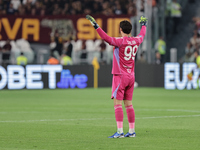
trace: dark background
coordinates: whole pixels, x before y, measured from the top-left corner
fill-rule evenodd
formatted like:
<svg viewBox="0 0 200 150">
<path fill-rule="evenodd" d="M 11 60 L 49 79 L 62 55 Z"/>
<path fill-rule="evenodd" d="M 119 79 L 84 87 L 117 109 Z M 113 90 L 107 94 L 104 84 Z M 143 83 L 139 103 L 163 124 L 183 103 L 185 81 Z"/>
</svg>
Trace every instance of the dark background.
<svg viewBox="0 0 200 150">
<path fill-rule="evenodd" d="M 135 69 L 135 81 L 137 82 L 140 87 L 164 87 L 164 65 L 143 64 L 137 64 L 136 62 Z M 93 78 L 94 73 L 93 66 L 91 65 L 74 65 L 72 66 L 63 66 L 63 69 L 69 69 L 71 73 L 73 76 L 77 74 L 83 74 L 87 75 L 88 79 L 87 83 L 87 87 L 93 87 L 93 83 L 94 77 Z M 99 70 L 98 71 L 98 87 L 111 87 L 112 85 L 112 73 L 111 75 L 112 66 L 110 65 L 101 65 Z M 42 74 L 42 80 L 44 84 L 44 88 L 48 88 L 48 73 L 44 72 L 40 74 Z M 61 73 L 56 73 L 56 82 L 57 84 L 60 80 Z M 3 89 L 7 89 L 7 85 L 6 87 Z M 1 79 L 1 74 L 0 76 L 0 81 Z"/>
</svg>

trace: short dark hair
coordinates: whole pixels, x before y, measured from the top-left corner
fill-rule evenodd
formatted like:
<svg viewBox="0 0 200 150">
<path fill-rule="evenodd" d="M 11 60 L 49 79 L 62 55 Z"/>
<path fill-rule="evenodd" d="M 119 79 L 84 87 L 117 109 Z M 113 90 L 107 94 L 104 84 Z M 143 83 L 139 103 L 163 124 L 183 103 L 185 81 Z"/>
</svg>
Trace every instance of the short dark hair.
<svg viewBox="0 0 200 150">
<path fill-rule="evenodd" d="M 132 26 L 130 22 L 126 20 L 120 22 L 120 27 L 124 33 L 129 34 L 130 34 L 131 30 L 132 30 Z"/>
</svg>

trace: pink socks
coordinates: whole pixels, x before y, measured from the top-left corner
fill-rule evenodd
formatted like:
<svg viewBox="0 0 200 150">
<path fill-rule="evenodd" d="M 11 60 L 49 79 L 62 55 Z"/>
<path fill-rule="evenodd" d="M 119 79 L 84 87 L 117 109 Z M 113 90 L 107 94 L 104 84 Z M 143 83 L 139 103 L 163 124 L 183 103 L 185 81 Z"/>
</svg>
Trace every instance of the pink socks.
<svg viewBox="0 0 200 150">
<path fill-rule="evenodd" d="M 117 124 L 117 128 L 120 129 L 118 128 L 123 128 L 123 112 L 122 105 L 116 105 L 114 106 L 115 112 L 115 116 Z"/>
<path fill-rule="evenodd" d="M 129 124 L 129 134 L 131 131 L 131 133 L 135 132 L 135 113 L 132 105 L 130 105 L 126 107 L 126 110 Z"/>
<path fill-rule="evenodd" d="M 123 133 L 123 112 L 122 105 L 116 105 L 114 106 L 115 112 L 115 116 L 117 124 L 118 131 L 119 133 Z M 135 132 L 135 113 L 132 105 L 128 106 L 127 105 L 126 110 L 129 124 L 129 133 L 131 133 Z"/>
</svg>

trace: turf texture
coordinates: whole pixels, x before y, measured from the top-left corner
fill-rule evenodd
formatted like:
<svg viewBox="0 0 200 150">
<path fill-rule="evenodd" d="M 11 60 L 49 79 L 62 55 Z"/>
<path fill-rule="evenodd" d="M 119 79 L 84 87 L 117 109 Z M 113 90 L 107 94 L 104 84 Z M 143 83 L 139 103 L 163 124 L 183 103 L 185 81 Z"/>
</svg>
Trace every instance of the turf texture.
<svg viewBox="0 0 200 150">
<path fill-rule="evenodd" d="M 134 90 L 133 103 L 136 115 L 136 138 L 110 139 L 108 137 L 116 132 L 116 124 L 114 116 L 114 111 L 113 102 L 110 98 L 111 94 L 111 88 L 100 88 L 96 89 L 88 88 L 82 89 L 30 90 L 4 90 L 0 91 L 0 150 L 123 150 L 196 150 L 200 149 L 200 90 L 166 90 L 162 88 L 137 88 Z M 128 124 L 126 112 L 123 105 L 124 113 L 124 133 L 128 132 Z"/>
</svg>

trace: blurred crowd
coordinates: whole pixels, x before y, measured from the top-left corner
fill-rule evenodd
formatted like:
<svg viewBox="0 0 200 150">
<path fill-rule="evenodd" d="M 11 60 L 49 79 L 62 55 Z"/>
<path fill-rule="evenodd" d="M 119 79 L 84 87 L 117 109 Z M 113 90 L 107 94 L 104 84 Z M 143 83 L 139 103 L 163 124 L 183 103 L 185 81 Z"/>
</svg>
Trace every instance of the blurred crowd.
<svg viewBox="0 0 200 150">
<path fill-rule="evenodd" d="M 195 28 L 193 32 L 193 35 L 188 42 L 185 49 L 185 55 L 183 59 L 184 59 L 184 62 L 195 62 L 196 56 L 196 54 L 200 54 L 200 17 L 194 17 L 193 20 L 195 24 Z"/>
<path fill-rule="evenodd" d="M 79 0 L 37 0 L 0 0 L 0 14 L 9 14 L 22 15 L 26 14 L 31 15 L 65 15 L 86 14 L 103 14 L 107 15 L 118 14 L 116 15 L 124 14 L 128 14 L 135 15 L 136 13 L 136 9 L 135 2 L 132 0 Z M 125 4 L 127 5 L 121 5 L 123 4 L 121 3 Z"/>
<path fill-rule="evenodd" d="M 0 0 L 0 15 L 26 15 L 37 16 L 52 15 L 74 15 L 89 14 L 96 15 L 100 14 L 107 15 L 122 15 L 124 14 L 133 16 L 137 15 L 137 0 Z M 69 45 L 66 50 L 63 46 L 63 42 L 61 38 L 55 36 L 54 41 L 55 46 L 51 50 L 49 59 L 54 63 L 72 64 L 72 57 L 71 55 L 73 47 L 70 41 L 68 41 Z M 10 44 L 10 40 L 8 40 L 6 45 L 11 45 L 9 49 L 5 47 L 3 42 L 0 46 L 0 51 L 3 62 L 8 62 L 12 56 L 10 55 L 13 48 L 15 44 L 12 40 L 12 44 Z M 80 50 L 80 57 L 81 63 L 85 63 L 90 55 L 86 46 L 89 42 L 83 41 Z M 106 48 L 105 43 L 102 42 L 98 48 L 99 55 L 99 59 L 100 63 L 105 64 L 107 56 L 106 53 Z M 22 64 L 27 64 L 23 62 L 25 56 L 30 56 L 26 52 L 20 53 L 14 55 L 19 56 L 18 60 L 22 61 Z M 144 0 L 141 0 L 140 3 L 141 4 L 140 11 L 144 11 Z M 152 0 L 152 6 L 156 6 L 158 0 Z M 28 63 L 31 63 L 30 58 L 28 58 Z M 59 61 L 54 61 L 53 57 L 57 59 Z M 21 50 L 18 52 L 22 52 L 21 48 L 17 47 Z M 48 63 L 52 63 L 49 60 Z"/>
<path fill-rule="evenodd" d="M 132 15 L 136 15 L 136 0 L 0 0 L 0 16 L 1 14 L 28 15 L 65 15 L 86 14 L 93 14 L 116 15 L 127 14 Z M 144 9 L 144 0 L 141 0 L 141 6 L 142 4 L 141 10 Z M 156 0 L 153 0 L 152 6 L 156 6 Z"/>
<path fill-rule="evenodd" d="M 82 64 L 90 64 L 95 56 L 98 60 L 100 64 L 106 64 L 109 58 L 108 57 L 108 53 L 111 52 L 112 52 L 112 45 L 111 47 L 108 43 L 107 45 L 103 40 L 94 40 L 96 41 L 90 40 L 73 40 L 71 37 L 68 41 L 64 41 L 60 36 L 59 33 L 56 33 L 54 37 L 53 36 L 52 41 L 50 44 L 50 55 L 49 59 L 47 63 L 50 64 L 59 64 L 59 63 L 63 65 Z"/>
</svg>

